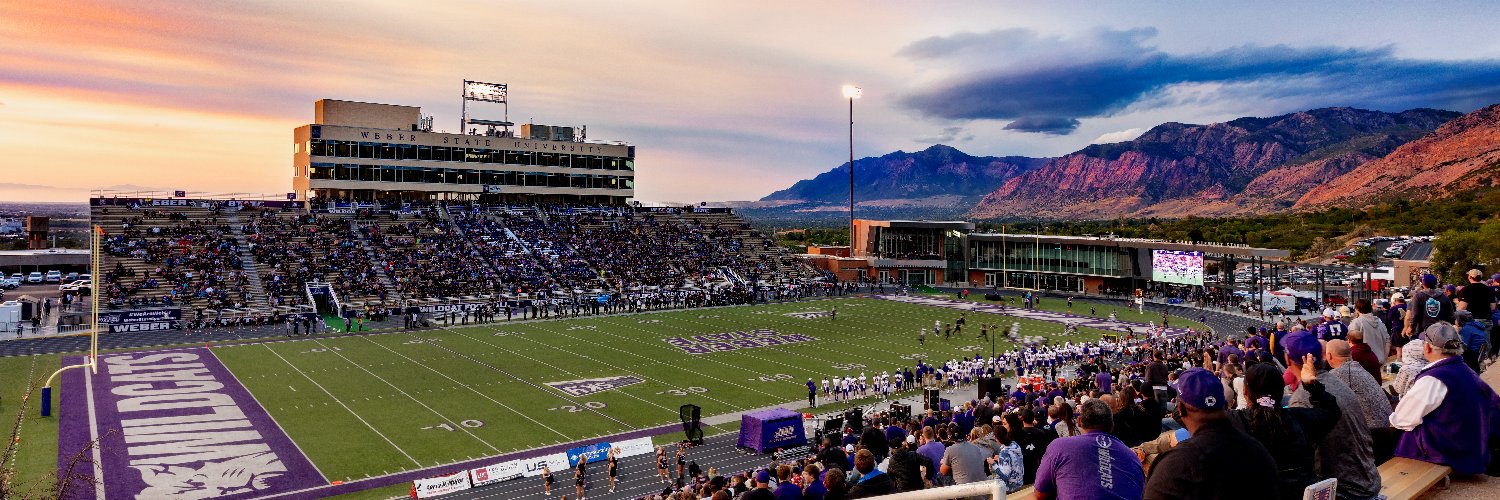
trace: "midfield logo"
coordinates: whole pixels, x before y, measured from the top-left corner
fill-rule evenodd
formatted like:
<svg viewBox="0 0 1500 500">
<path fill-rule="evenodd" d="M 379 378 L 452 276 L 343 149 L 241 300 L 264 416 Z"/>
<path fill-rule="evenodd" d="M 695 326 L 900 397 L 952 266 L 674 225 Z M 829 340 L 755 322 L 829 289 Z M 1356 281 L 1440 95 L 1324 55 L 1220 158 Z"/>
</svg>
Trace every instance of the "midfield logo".
<svg viewBox="0 0 1500 500">
<path fill-rule="evenodd" d="M 809 311 L 807 312 L 800 312 L 786 313 L 783 315 L 802 319 L 812 319 L 830 317 L 831 313 L 828 311 Z"/>
<path fill-rule="evenodd" d="M 574 397 L 579 397 L 624 387 L 644 382 L 641 378 L 630 376 L 618 376 L 605 378 L 554 382 L 546 382 L 547 385 Z"/>
</svg>

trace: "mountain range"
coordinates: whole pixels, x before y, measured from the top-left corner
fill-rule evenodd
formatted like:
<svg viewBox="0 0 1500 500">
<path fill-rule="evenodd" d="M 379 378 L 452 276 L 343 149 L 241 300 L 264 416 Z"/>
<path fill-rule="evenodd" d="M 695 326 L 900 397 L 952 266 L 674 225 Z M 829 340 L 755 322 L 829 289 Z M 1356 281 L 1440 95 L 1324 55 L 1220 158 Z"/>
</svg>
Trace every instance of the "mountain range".
<svg viewBox="0 0 1500 500">
<path fill-rule="evenodd" d="M 1170 123 L 1159 124 L 1132 141 L 1092 145 L 1057 158 L 975 157 L 941 144 L 916 153 L 898 152 L 856 162 L 856 195 L 862 207 L 899 206 L 945 208 L 947 214 L 967 205 L 961 215 L 974 219 L 1081 219 L 1252 215 L 1343 206 L 1362 206 L 1395 196 L 1436 197 L 1450 190 L 1494 186 L 1500 179 L 1500 104 L 1466 114 L 1423 108 L 1394 113 L 1339 107 L 1317 109 L 1270 117 L 1249 117 L 1205 125 Z M 800 211 L 835 210 L 848 195 L 848 163 L 811 179 L 800 181 L 761 200 L 779 206 L 796 206 Z"/>
</svg>

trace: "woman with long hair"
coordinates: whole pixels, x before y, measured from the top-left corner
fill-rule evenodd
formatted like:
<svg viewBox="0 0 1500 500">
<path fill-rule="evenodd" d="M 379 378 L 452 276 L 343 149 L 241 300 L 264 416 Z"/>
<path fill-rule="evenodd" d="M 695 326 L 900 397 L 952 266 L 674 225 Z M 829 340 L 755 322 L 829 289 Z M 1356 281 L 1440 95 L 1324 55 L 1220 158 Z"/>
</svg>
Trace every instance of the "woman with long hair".
<svg viewBox="0 0 1500 500">
<path fill-rule="evenodd" d="M 1261 364 L 1251 365 L 1245 377 L 1245 392 L 1250 401 L 1250 408 L 1231 412 L 1235 425 L 1263 444 L 1275 460 L 1280 480 L 1279 490 L 1283 499 L 1300 499 L 1306 486 L 1318 480 L 1313 464 L 1314 446 L 1330 432 L 1340 419 L 1342 414 L 1336 400 L 1317 380 L 1315 359 L 1309 354 L 1304 359 L 1299 379 L 1311 396 L 1312 408 L 1287 408 L 1281 406 L 1280 401 L 1286 388 L 1281 371 L 1273 365 Z"/>
<path fill-rule="evenodd" d="M 1059 437 L 1068 437 L 1082 435 L 1074 422 L 1075 418 L 1073 407 L 1069 404 L 1063 401 L 1059 400 L 1047 410 L 1049 418 L 1053 423 L 1052 427 Z"/>
</svg>

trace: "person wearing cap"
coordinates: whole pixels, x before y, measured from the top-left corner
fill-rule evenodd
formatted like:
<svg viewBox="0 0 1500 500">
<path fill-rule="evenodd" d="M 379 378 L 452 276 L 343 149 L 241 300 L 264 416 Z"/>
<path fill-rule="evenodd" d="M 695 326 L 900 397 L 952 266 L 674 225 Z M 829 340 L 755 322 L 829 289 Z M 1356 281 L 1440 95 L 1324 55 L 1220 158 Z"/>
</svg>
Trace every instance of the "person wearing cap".
<svg viewBox="0 0 1500 500">
<path fill-rule="evenodd" d="M 1404 294 L 1397 292 L 1392 295 L 1391 300 L 1391 305 L 1387 310 L 1384 318 L 1387 325 L 1387 331 L 1391 338 L 1393 352 L 1404 344 L 1406 339 L 1400 335 L 1405 326 L 1405 317 L 1407 310 L 1406 300 Z"/>
<path fill-rule="evenodd" d="M 1336 477 L 1341 498 L 1372 498 L 1379 494 L 1381 483 L 1374 452 L 1373 441 L 1362 405 L 1354 390 L 1340 378 L 1320 366 L 1325 354 L 1322 342 L 1305 332 L 1295 332 L 1284 339 L 1287 352 L 1286 359 L 1289 368 L 1300 372 L 1309 355 L 1317 370 L 1317 378 L 1327 392 L 1335 398 L 1342 414 L 1334 429 L 1316 443 L 1314 461 L 1319 477 Z M 1312 408 L 1311 393 L 1299 384 L 1289 399 L 1288 407 Z"/>
<path fill-rule="evenodd" d="M 1322 313 L 1322 319 L 1315 329 L 1320 341 L 1327 342 L 1333 340 L 1344 340 L 1347 336 L 1347 326 L 1336 317 L 1337 314 L 1333 308 L 1325 308 Z"/>
<path fill-rule="evenodd" d="M 1161 454 L 1152 466 L 1153 473 L 1146 481 L 1142 498 L 1152 499 L 1274 498 L 1278 497 L 1278 477 L 1276 462 L 1262 444 L 1234 427 L 1227 411 L 1228 404 L 1220 381 L 1211 371 L 1195 367 L 1183 371 L 1178 380 L 1178 404 L 1182 420 L 1191 437 Z M 1129 462 L 1135 462 L 1132 452 Z M 1316 345 L 1317 341 L 1308 337 Z"/>
<path fill-rule="evenodd" d="M 1423 331 L 1419 337 L 1424 341 L 1423 354 L 1429 363 L 1417 376 L 1415 381 L 1399 402 L 1390 418 L 1391 426 L 1408 432 L 1400 436 L 1394 456 L 1447 465 L 1457 474 L 1476 474 L 1484 472 L 1489 460 L 1489 440 L 1500 416 L 1500 397 L 1471 370 L 1464 366 L 1460 358 L 1464 345 L 1459 333 L 1450 325 L 1438 323 Z"/>
<path fill-rule="evenodd" d="M 1466 309 L 1460 309 L 1455 312 L 1455 327 L 1459 330 L 1459 334 L 1465 346 L 1462 356 L 1464 363 L 1477 373 L 1480 372 L 1479 360 L 1480 354 L 1485 351 L 1485 346 L 1488 341 L 1488 336 L 1485 325 L 1473 317 L 1472 313 Z M 1483 285 L 1470 285 L 1474 286 L 1485 286 Z"/>
<path fill-rule="evenodd" d="M 1422 274 L 1421 282 L 1422 288 L 1414 293 L 1406 314 L 1405 324 L 1401 335 L 1407 339 L 1411 339 L 1434 323 L 1451 323 L 1454 319 L 1453 314 L 1454 308 L 1451 300 L 1438 286 L 1438 279 L 1434 274 Z"/>
<path fill-rule="evenodd" d="M 927 480 L 924 476 L 925 471 L 935 470 L 935 462 L 916 452 L 916 443 L 915 436 L 908 435 L 892 448 L 890 458 L 886 464 L 885 471 L 890 477 L 895 492 L 902 492 L 920 490 L 926 487 Z"/>
<path fill-rule="evenodd" d="M 1377 365 L 1383 365 L 1391 349 L 1389 334 L 1385 323 L 1374 314 L 1372 305 L 1368 299 L 1357 299 L 1354 308 L 1357 315 L 1348 323 L 1351 337 L 1354 331 L 1362 332 L 1363 343 L 1368 345 L 1370 351 L 1375 357 Z"/>
<path fill-rule="evenodd" d="M 776 500 L 776 496 L 770 487 L 771 477 L 770 473 L 765 469 L 759 469 L 752 477 L 754 485 L 751 489 L 743 493 L 737 498 L 740 500 Z"/>
<path fill-rule="evenodd" d="M 1245 392 L 1251 403 L 1249 407 L 1232 411 L 1231 416 L 1236 427 L 1245 432 L 1263 445 L 1274 459 L 1277 467 L 1279 480 L 1278 489 L 1283 500 L 1302 499 L 1305 487 L 1319 480 L 1314 467 L 1314 445 L 1330 432 L 1341 416 L 1341 411 L 1333 397 L 1319 383 L 1312 359 L 1307 354 L 1298 378 L 1311 395 L 1312 408 L 1286 408 L 1279 405 L 1286 388 L 1275 365 L 1259 364 L 1250 366 L 1246 373 Z"/>
<path fill-rule="evenodd" d="M 1108 404 L 1098 399 L 1092 399 L 1079 404 L 1076 424 L 1086 432 L 1082 435 L 1057 439 L 1049 445 L 1038 466 L 1035 476 L 1035 498 L 1043 500 L 1056 498 L 1123 499 L 1141 499 L 1145 479 L 1142 467 L 1134 452 L 1110 432 L 1113 425 L 1112 411 Z"/>
<path fill-rule="evenodd" d="M 1494 289 L 1487 284 L 1483 282 L 1482 272 L 1477 269 L 1472 269 L 1467 272 L 1466 277 L 1468 282 L 1456 296 L 1458 307 L 1470 312 L 1474 320 L 1479 321 L 1483 327 L 1488 328 L 1496 299 Z"/>
</svg>

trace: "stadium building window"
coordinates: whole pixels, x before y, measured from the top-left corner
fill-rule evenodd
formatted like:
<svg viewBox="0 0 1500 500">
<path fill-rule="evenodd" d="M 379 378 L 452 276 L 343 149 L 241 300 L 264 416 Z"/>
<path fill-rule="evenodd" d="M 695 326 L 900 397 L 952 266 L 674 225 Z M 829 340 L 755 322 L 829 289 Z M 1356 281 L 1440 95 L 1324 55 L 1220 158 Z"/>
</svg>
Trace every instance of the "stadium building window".
<svg viewBox="0 0 1500 500">
<path fill-rule="evenodd" d="M 417 146 L 417 159 L 423 161 L 429 161 L 433 159 L 432 147 L 428 146 Z"/>
</svg>

